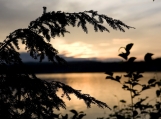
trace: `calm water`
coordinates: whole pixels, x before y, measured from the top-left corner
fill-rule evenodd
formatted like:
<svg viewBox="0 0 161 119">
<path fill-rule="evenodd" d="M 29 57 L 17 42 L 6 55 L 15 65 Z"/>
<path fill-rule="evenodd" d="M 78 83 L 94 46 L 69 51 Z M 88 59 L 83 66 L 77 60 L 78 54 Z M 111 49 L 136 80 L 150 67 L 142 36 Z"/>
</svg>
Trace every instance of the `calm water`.
<svg viewBox="0 0 161 119">
<path fill-rule="evenodd" d="M 46 80 L 49 81 L 55 80 L 56 81 L 60 81 L 78 90 L 81 90 L 82 93 L 89 94 L 99 100 L 107 103 L 110 108 L 111 106 L 111 109 L 114 105 L 118 105 L 119 100 L 123 99 L 127 101 L 127 103 L 130 103 L 130 93 L 127 91 L 123 90 L 121 84 L 117 82 L 110 80 L 105 79 L 106 75 L 107 74 L 101 73 L 64 73 L 62 74 L 39 74 L 37 75 L 38 77 Z M 61 113 L 66 114 L 66 113 L 71 114 L 69 111 L 69 110 L 74 109 L 78 111 L 83 111 L 88 115 L 83 118 L 85 119 L 95 119 L 98 117 L 106 117 L 109 113 L 113 112 L 108 109 L 103 109 L 99 108 L 95 105 L 91 105 L 93 106 L 91 108 L 87 108 L 85 104 L 82 100 L 77 99 L 74 95 L 71 95 L 72 100 L 69 101 L 65 98 L 62 99 L 66 102 L 67 109 L 66 110 L 62 109 L 61 112 Z M 140 82 L 144 84 L 150 79 L 153 78 L 161 79 L 161 72 L 155 73 L 150 72 L 152 73 L 143 73 L 143 75 L 144 77 L 140 79 Z M 143 91 L 141 97 L 144 97 L 149 96 L 149 99 L 146 101 L 150 101 L 150 103 L 152 103 L 157 99 L 153 99 L 155 98 L 155 92 L 157 88 L 158 87 L 151 89 L 144 92 Z M 124 73 L 114 73 L 114 75 L 118 75 L 120 76 L 126 74 Z M 59 90 L 58 95 L 61 95 L 62 92 L 60 91 Z M 127 79 L 121 79 L 122 81 Z M 138 99 L 139 98 L 135 99 L 138 100 Z"/>
</svg>

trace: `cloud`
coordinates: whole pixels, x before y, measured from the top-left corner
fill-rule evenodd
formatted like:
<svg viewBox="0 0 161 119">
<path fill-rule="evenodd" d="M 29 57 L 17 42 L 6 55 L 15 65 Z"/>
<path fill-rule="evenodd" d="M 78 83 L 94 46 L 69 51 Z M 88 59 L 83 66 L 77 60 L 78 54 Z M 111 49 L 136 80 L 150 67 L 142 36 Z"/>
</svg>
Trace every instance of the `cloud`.
<svg viewBox="0 0 161 119">
<path fill-rule="evenodd" d="M 83 58 L 95 57 L 98 56 L 98 53 L 92 44 L 89 44 L 81 41 L 77 41 L 75 42 L 69 43 L 63 39 L 58 38 L 56 39 L 55 39 L 51 42 L 54 48 L 55 47 L 57 50 L 58 48 L 59 54 L 62 54 L 68 57 Z"/>
<path fill-rule="evenodd" d="M 114 31 L 108 27 L 111 33 L 95 33 L 92 26 L 88 27 L 89 32 L 87 35 L 83 32 L 81 28 L 73 28 L 69 27 L 68 30 L 72 32 L 69 36 L 68 34 L 63 38 L 53 39 L 52 42 L 53 46 L 61 53 L 67 56 L 82 57 L 111 57 L 117 56 L 118 51 L 119 47 L 124 46 L 129 43 L 133 42 L 133 43 L 138 46 L 131 49 L 136 51 L 135 55 L 145 54 L 143 53 L 148 50 L 154 53 L 160 55 L 160 50 L 161 50 L 160 46 L 161 16 L 161 9 L 160 5 L 161 1 L 159 0 L 155 1 L 155 2 L 144 0 L 139 1 L 135 0 L 131 0 L 127 1 L 123 0 L 102 0 L 101 2 L 98 0 L 88 0 L 84 1 L 80 0 L 47 0 L 49 1 L 42 0 L 36 1 L 38 0 L 19 1 L 21 0 L 0 0 L 0 33 L 1 33 L 0 37 L 1 41 L 8 35 L 16 29 L 21 28 L 26 28 L 30 21 L 34 20 L 41 15 L 43 11 L 42 7 L 45 6 L 47 7 L 47 11 L 59 11 L 59 10 L 67 12 L 78 12 L 92 9 L 98 11 L 99 14 L 104 14 L 115 19 L 119 19 L 120 20 L 128 25 L 135 27 L 137 29 L 130 29 L 123 33 L 119 31 Z M 22 45 L 19 47 L 23 47 Z"/>
<path fill-rule="evenodd" d="M 128 44 L 133 40 L 129 39 L 112 39 L 112 44 L 117 45 Z"/>
<path fill-rule="evenodd" d="M 110 45 L 109 43 L 99 43 L 98 45 L 102 47 L 106 47 Z"/>
</svg>

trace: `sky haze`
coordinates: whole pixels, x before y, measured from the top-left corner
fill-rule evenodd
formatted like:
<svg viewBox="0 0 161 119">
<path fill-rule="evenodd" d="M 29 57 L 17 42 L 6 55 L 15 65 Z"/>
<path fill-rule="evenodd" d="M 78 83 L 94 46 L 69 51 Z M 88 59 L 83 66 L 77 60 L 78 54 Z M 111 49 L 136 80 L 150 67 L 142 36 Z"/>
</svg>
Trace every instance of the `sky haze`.
<svg viewBox="0 0 161 119">
<path fill-rule="evenodd" d="M 99 14 L 104 14 L 115 19 L 118 19 L 128 25 L 137 28 L 135 29 L 125 29 L 125 32 L 116 31 L 112 29 L 107 25 L 105 24 L 110 31 L 110 33 L 106 32 L 95 32 L 92 26 L 88 25 L 88 35 L 80 28 L 67 27 L 71 34 L 66 34 L 65 37 L 57 37 L 51 40 L 52 45 L 59 51 L 59 53 L 64 55 L 68 57 L 83 58 L 98 58 L 102 59 L 111 58 L 118 58 L 118 48 L 125 46 L 129 43 L 135 43 L 131 51 L 131 56 L 135 56 L 138 60 L 142 60 L 147 52 L 150 52 L 154 54 L 153 58 L 157 57 L 161 57 L 161 52 L 160 54 L 161 48 L 161 0 L 157 0 L 153 2 L 152 0 L 91 0 L 86 1 L 78 0 L 47 0 L 49 1 L 43 0 L 30 0 L 26 1 L 16 0 L 1 0 L 0 3 L 0 34 L 1 32 L 0 39 L 1 42 L 12 32 L 17 29 L 22 28 L 26 28 L 31 21 L 42 15 L 43 11 L 43 6 L 47 6 L 47 12 L 52 11 L 76 12 L 82 12 L 86 10 L 91 10 L 98 11 Z M 26 52 L 20 41 L 20 52 Z"/>
</svg>

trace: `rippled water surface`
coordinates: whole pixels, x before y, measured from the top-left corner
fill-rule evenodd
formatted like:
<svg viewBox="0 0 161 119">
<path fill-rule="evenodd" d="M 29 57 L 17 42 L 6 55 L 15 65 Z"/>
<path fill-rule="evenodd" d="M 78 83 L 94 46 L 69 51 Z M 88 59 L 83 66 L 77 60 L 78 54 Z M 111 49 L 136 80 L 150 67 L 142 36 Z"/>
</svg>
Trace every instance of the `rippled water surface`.
<svg viewBox="0 0 161 119">
<path fill-rule="evenodd" d="M 107 103 L 110 108 L 111 108 L 115 105 L 118 105 L 119 100 L 123 99 L 127 101 L 127 103 L 130 103 L 130 94 L 129 92 L 122 89 L 122 85 L 120 83 L 113 81 L 109 79 L 105 79 L 106 75 L 105 73 L 63 73 L 59 74 L 38 74 L 37 76 L 48 81 L 52 81 L 53 80 L 62 82 L 78 90 L 81 90 L 82 93 L 89 94 L 99 100 Z M 77 99 L 74 95 L 71 95 L 72 100 L 69 101 L 65 98 L 62 99 L 66 102 L 67 109 L 66 110 L 62 109 L 61 112 L 61 113 L 65 114 L 68 113 L 70 114 L 69 110 L 74 109 L 78 111 L 83 111 L 88 115 L 82 119 L 95 119 L 98 117 L 107 117 L 107 116 L 111 111 L 108 109 L 104 109 L 98 108 L 95 104 L 94 106 L 93 104 L 91 108 L 87 108 L 85 104 L 82 100 Z M 161 79 L 161 72 L 156 73 L 150 72 L 152 73 L 143 73 L 144 78 L 140 78 L 140 83 L 145 84 L 146 84 L 149 79 L 154 78 Z M 143 92 L 142 93 L 141 97 L 144 97 L 149 96 L 149 99 L 146 101 L 151 101 L 148 103 L 153 103 L 154 100 L 155 102 L 155 92 L 157 88 L 158 87 L 151 89 L 150 89 Z M 122 76 L 126 73 L 114 73 L 114 75 Z M 60 91 L 59 90 L 58 95 L 60 95 L 63 93 Z M 122 82 L 127 79 L 123 78 L 125 79 L 121 79 Z M 136 100 L 138 100 L 139 97 L 135 99 Z"/>
</svg>

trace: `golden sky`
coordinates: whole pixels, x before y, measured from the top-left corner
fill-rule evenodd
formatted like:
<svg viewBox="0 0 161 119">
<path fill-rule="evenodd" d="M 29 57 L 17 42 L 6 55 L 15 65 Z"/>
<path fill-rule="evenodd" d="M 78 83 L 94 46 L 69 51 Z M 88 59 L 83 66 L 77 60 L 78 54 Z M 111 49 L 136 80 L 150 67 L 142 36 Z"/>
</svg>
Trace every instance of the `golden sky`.
<svg viewBox="0 0 161 119">
<path fill-rule="evenodd" d="M 129 43 L 135 43 L 131 51 L 131 56 L 135 56 L 139 60 L 143 59 L 144 55 L 148 52 L 150 52 L 154 54 L 153 58 L 161 56 L 161 0 L 155 0 L 154 2 L 151 0 L 85 0 L 87 1 L 81 0 L 29 0 L 25 1 L 19 0 L 0 0 L 0 41 L 2 42 L 5 38 L 10 33 L 19 28 L 26 28 L 30 21 L 34 20 L 38 17 L 43 13 L 42 7 L 45 6 L 47 7 L 47 11 L 53 11 L 76 12 L 82 12 L 86 10 L 93 10 L 98 11 L 99 14 L 104 14 L 115 19 L 119 19 L 128 25 L 137 28 L 135 29 L 126 29 L 126 32 L 115 31 L 108 26 L 110 33 L 106 32 L 102 33 L 98 32 L 94 32 L 93 27 L 89 25 L 88 28 L 89 34 L 84 33 L 81 28 L 77 28 L 69 27 L 70 34 L 66 34 L 65 37 L 57 37 L 51 40 L 51 42 L 55 48 L 59 51 L 60 54 L 63 54 L 68 57 L 83 58 L 102 58 L 100 59 L 109 58 L 118 58 L 118 51 L 119 47 L 125 46 Z M 20 44 L 21 49 L 20 52 L 24 52 L 25 51 L 22 45 Z"/>
</svg>

